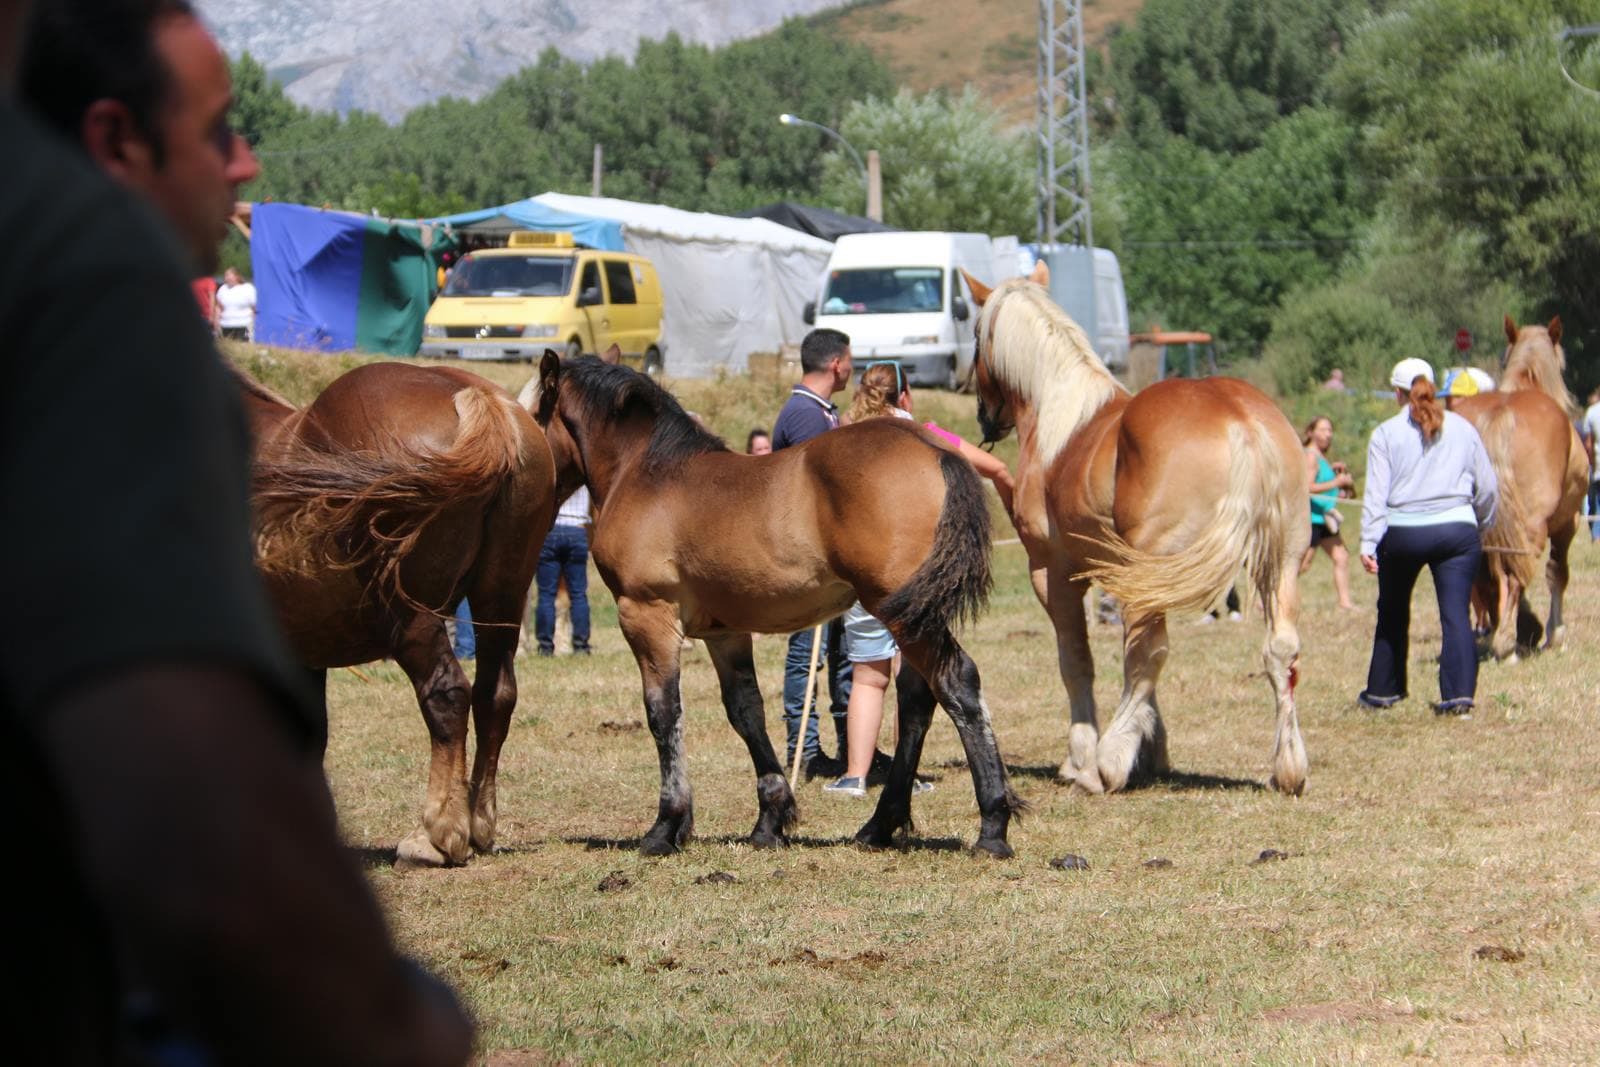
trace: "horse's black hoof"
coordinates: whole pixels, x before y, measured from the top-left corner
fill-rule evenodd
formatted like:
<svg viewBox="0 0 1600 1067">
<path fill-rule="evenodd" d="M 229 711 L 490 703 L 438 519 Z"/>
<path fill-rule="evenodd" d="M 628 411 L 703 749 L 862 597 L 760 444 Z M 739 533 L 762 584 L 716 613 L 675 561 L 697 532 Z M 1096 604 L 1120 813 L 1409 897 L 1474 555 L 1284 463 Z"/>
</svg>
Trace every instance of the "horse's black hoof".
<svg viewBox="0 0 1600 1067">
<path fill-rule="evenodd" d="M 1004 838 L 979 838 L 973 845 L 974 853 L 983 853 L 993 858 L 1000 859 L 1009 859 L 1014 857 L 1014 851 Z"/>
<path fill-rule="evenodd" d="M 640 853 L 645 856 L 658 857 L 673 855 L 681 851 L 681 844 L 687 840 L 688 834 L 674 835 L 671 831 L 654 829 L 645 835 L 640 844 Z"/>
<path fill-rule="evenodd" d="M 894 847 L 894 835 L 893 831 L 885 832 L 870 822 L 858 831 L 854 838 L 855 845 L 865 850 L 872 851 L 880 851 L 889 849 Z"/>
<path fill-rule="evenodd" d="M 755 832 L 750 835 L 749 840 L 750 845 L 757 850 L 774 850 L 788 847 L 789 841 L 784 835 L 760 832 Z"/>
</svg>

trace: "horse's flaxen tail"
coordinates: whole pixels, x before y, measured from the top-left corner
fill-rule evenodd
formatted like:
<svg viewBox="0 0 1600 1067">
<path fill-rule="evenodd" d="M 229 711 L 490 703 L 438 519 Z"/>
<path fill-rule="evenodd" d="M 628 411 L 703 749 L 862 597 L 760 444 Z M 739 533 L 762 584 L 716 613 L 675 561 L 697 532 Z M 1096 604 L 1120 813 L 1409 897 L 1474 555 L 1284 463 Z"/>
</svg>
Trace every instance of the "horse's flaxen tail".
<svg viewBox="0 0 1600 1067">
<path fill-rule="evenodd" d="M 974 618 L 986 603 L 991 584 L 991 522 L 981 480 L 970 464 L 954 452 L 937 449 L 945 486 L 945 495 L 932 545 L 925 561 L 906 584 L 881 601 L 876 615 L 904 641 L 936 641 L 962 621 Z"/>
<path fill-rule="evenodd" d="M 266 573 L 305 573 L 321 570 L 375 566 L 373 583 L 382 595 L 397 595 L 420 610 L 433 611 L 445 606 L 417 605 L 400 586 L 398 570 L 430 522 L 450 507 L 490 498 L 521 465 L 522 430 L 512 398 L 484 386 L 468 386 L 453 394 L 459 423 L 453 445 L 444 452 L 411 451 L 395 446 L 385 450 L 327 450 L 300 445 L 284 453 L 258 459 L 253 474 L 258 566 Z"/>
<path fill-rule="evenodd" d="M 1535 580 L 1542 548 L 1530 530 L 1530 508 L 1524 488 L 1519 485 L 1512 468 L 1517 419 L 1511 404 L 1503 404 L 1488 413 L 1478 430 L 1491 464 L 1497 476 L 1498 494 L 1495 522 L 1483 535 L 1483 546 L 1491 569 L 1510 573 L 1525 589 Z"/>
<path fill-rule="evenodd" d="M 1121 601 L 1125 616 L 1192 610 L 1203 611 L 1225 595 L 1243 568 L 1270 616 L 1275 611 L 1277 589 L 1284 572 L 1285 552 L 1293 522 L 1308 525 L 1309 498 L 1286 491 L 1302 458 L 1298 453 L 1289 458 L 1275 443 L 1267 426 L 1257 418 L 1245 418 L 1229 423 L 1229 480 L 1210 525 L 1191 543 L 1179 552 L 1164 556 L 1139 550 L 1108 529 L 1102 536 L 1116 558 L 1094 561 L 1083 573 Z M 1295 499 L 1307 501 L 1297 510 L 1288 504 Z"/>
</svg>

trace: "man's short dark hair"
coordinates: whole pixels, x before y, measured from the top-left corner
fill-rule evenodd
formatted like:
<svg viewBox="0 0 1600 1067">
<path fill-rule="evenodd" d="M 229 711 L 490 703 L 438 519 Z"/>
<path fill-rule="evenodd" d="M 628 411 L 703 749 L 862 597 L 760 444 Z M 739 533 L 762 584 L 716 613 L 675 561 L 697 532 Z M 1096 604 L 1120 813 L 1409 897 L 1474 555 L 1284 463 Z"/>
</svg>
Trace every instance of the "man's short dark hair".
<svg viewBox="0 0 1600 1067">
<path fill-rule="evenodd" d="M 817 328 L 807 334 L 801 344 L 801 364 L 803 372 L 809 374 L 826 369 L 829 361 L 841 355 L 850 342 L 849 336 L 841 331 L 830 328 Z"/>
<path fill-rule="evenodd" d="M 155 30 L 158 21 L 171 17 L 196 17 L 190 0 L 51 0 L 36 7 L 24 46 L 20 92 L 23 103 L 74 144 L 79 144 L 82 118 L 94 100 L 113 99 L 127 106 L 140 133 L 149 141 L 157 166 L 163 162 L 164 152 L 160 114 L 171 92 L 171 74 L 156 47 Z"/>
</svg>

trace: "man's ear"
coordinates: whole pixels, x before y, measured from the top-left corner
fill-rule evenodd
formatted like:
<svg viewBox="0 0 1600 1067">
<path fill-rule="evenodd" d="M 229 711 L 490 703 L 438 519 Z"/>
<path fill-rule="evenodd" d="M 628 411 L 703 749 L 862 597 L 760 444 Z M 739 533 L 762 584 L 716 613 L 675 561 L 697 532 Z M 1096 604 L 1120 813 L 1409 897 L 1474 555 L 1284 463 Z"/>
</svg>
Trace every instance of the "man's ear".
<svg viewBox="0 0 1600 1067">
<path fill-rule="evenodd" d="M 80 126 L 80 136 L 83 147 L 97 167 L 120 183 L 138 188 L 154 168 L 154 155 L 148 138 L 140 129 L 127 105 L 117 100 L 102 98 L 92 102 L 85 111 Z"/>
</svg>

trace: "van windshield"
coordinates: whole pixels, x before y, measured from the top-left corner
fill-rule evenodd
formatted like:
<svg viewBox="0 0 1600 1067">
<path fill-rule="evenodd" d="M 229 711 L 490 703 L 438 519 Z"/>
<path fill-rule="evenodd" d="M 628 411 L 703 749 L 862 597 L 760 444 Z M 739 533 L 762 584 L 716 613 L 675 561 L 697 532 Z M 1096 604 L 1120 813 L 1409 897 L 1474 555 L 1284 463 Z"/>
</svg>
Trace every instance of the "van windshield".
<svg viewBox="0 0 1600 1067">
<path fill-rule="evenodd" d="M 840 269 L 830 272 L 820 310 L 824 314 L 881 314 L 935 312 L 942 310 L 943 270 L 937 267 L 901 267 L 893 268 Z"/>
<path fill-rule="evenodd" d="M 529 297 L 565 295 L 570 290 L 573 262 L 572 257 L 517 256 L 469 256 L 461 260 L 451 272 L 442 293 L 447 296 L 482 297 Z"/>
</svg>

